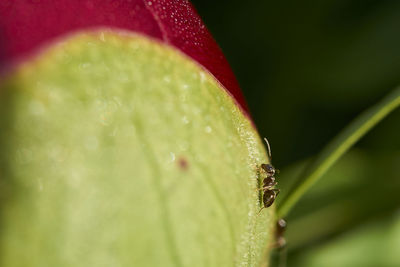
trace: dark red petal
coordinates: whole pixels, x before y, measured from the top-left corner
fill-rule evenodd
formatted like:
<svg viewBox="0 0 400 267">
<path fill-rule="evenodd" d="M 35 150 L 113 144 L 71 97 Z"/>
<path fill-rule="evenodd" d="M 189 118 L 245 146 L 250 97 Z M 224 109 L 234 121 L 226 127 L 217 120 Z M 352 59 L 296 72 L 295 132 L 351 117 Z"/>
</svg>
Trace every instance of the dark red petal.
<svg viewBox="0 0 400 267">
<path fill-rule="evenodd" d="M 147 1 L 139 0 L 1 0 L 0 5 L 0 47 L 4 51 L 0 55 L 6 62 L 20 59 L 30 54 L 50 40 L 68 32 L 94 27 L 108 26 L 142 33 L 167 43 L 173 45 L 197 61 L 212 73 L 234 97 L 244 111 L 248 112 L 247 106 L 239 87 L 238 83 L 225 57 L 192 5 L 186 0 L 151 0 Z"/>
</svg>

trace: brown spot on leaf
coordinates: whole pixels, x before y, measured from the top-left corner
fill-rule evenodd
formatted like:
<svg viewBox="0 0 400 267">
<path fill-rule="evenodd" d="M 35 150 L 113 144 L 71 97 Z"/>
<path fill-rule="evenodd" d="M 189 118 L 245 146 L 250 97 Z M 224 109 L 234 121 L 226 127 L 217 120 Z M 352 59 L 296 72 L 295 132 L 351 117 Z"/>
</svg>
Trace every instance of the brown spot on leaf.
<svg viewBox="0 0 400 267">
<path fill-rule="evenodd" d="M 183 170 L 186 171 L 188 168 L 189 163 L 188 163 L 187 159 L 183 158 L 185 157 L 180 157 L 177 162 L 179 167 Z"/>
</svg>

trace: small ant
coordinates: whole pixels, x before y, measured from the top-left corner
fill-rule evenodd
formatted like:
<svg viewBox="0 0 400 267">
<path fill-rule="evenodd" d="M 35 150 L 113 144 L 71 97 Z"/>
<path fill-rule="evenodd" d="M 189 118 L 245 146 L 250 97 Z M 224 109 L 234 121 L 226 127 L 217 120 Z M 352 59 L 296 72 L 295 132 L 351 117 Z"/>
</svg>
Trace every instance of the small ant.
<svg viewBox="0 0 400 267">
<path fill-rule="evenodd" d="M 286 240 L 284 237 L 284 233 L 286 229 L 287 224 L 285 220 L 281 218 L 277 221 L 276 226 L 275 239 L 276 237 L 276 247 L 279 249 L 281 249 L 285 247 L 286 245 Z"/>
<path fill-rule="evenodd" d="M 266 176 L 263 180 L 263 184 L 262 188 L 257 190 L 263 190 L 263 206 L 260 210 L 259 213 L 265 208 L 270 207 L 274 202 L 280 191 L 279 189 L 272 188 L 277 184 L 275 174 L 280 171 L 276 170 L 272 164 L 261 164 L 261 168 L 266 172 Z M 279 249 L 283 253 L 281 256 L 280 261 L 285 264 L 286 260 L 286 240 L 284 237 L 284 233 L 286 229 L 287 224 L 285 220 L 281 218 L 276 222 L 275 239 L 275 248 Z M 268 151 L 268 155 L 271 162 L 272 157 L 270 145 L 267 139 L 265 137 L 264 139 L 267 145 Z"/>
<path fill-rule="evenodd" d="M 287 260 L 287 253 L 286 240 L 284 236 L 284 233 L 286 229 L 287 224 L 285 220 L 281 218 L 276 222 L 275 237 L 275 243 L 272 247 L 276 249 L 278 254 L 275 254 L 277 258 L 277 266 L 286 266 Z"/>
<path fill-rule="evenodd" d="M 263 205 L 265 206 L 260 209 L 259 213 L 265 208 L 267 208 L 271 206 L 274 202 L 276 198 L 280 191 L 279 189 L 274 189 L 273 187 L 278 183 L 274 180 L 276 180 L 274 176 L 277 171 L 271 164 L 261 164 L 261 167 L 265 172 L 267 176 L 263 180 L 263 187 L 257 190 L 263 190 Z M 271 152 L 270 145 L 267 139 L 265 137 L 264 139 L 267 145 L 269 158 L 271 161 L 272 157 Z"/>
</svg>

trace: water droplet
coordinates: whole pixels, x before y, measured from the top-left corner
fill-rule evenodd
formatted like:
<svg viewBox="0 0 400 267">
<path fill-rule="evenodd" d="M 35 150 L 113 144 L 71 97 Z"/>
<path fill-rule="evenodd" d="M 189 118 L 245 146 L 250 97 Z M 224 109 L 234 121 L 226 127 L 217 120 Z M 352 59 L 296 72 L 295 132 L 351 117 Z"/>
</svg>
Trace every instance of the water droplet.
<svg viewBox="0 0 400 267">
<path fill-rule="evenodd" d="M 150 1 L 148 1 L 148 5 L 151 6 L 152 4 L 152 2 Z"/>
<path fill-rule="evenodd" d="M 101 32 L 99 36 L 99 39 L 103 42 L 105 42 L 105 36 L 104 32 Z"/>
<path fill-rule="evenodd" d="M 110 134 L 110 136 L 114 137 L 117 136 L 118 132 L 118 128 L 114 128 Z"/>
<path fill-rule="evenodd" d="M 130 48 L 135 51 L 139 50 L 140 46 L 137 42 L 131 42 L 129 45 Z"/>
<path fill-rule="evenodd" d="M 82 170 L 78 169 L 74 169 L 70 172 L 68 181 L 70 185 L 75 186 L 73 187 L 79 186 L 80 183 L 82 179 Z"/>
<path fill-rule="evenodd" d="M 83 63 L 79 64 L 79 68 L 82 69 L 88 69 L 86 68 L 90 67 L 91 64 L 86 62 L 87 63 Z"/>
<path fill-rule="evenodd" d="M 134 125 L 130 125 L 128 126 L 123 129 L 124 135 L 125 136 L 126 136 L 130 137 L 135 135 L 135 129 Z"/>
<path fill-rule="evenodd" d="M 43 191 L 43 184 L 40 178 L 38 181 L 39 189 L 39 191 Z"/>
<path fill-rule="evenodd" d="M 124 73 L 121 73 L 117 76 L 116 77 L 120 82 L 125 83 L 129 82 L 129 77 L 128 75 Z"/>
<path fill-rule="evenodd" d="M 181 151 L 186 151 L 187 150 L 189 146 L 187 142 L 181 142 L 178 146 Z"/>
<path fill-rule="evenodd" d="M 29 110 L 32 115 L 38 116 L 43 115 L 44 111 L 45 113 L 45 108 L 41 102 L 34 100 L 30 102 L 29 106 Z"/>
<path fill-rule="evenodd" d="M 182 117 L 182 121 L 184 124 L 188 124 L 189 122 L 188 118 L 186 117 L 188 116 L 184 116 Z"/>
<path fill-rule="evenodd" d="M 92 136 L 86 139 L 85 147 L 87 150 L 91 150 L 92 151 L 97 149 L 98 147 L 98 141 L 96 137 L 94 136 Z"/>
<path fill-rule="evenodd" d="M 168 76 L 164 76 L 163 79 L 166 83 L 170 83 L 171 82 L 171 78 Z"/>
<path fill-rule="evenodd" d="M 205 129 L 206 134 L 207 133 L 211 133 L 212 132 L 212 128 L 210 126 L 206 126 Z"/>
<path fill-rule="evenodd" d="M 48 157 L 52 160 L 56 162 L 63 162 L 65 160 L 66 156 L 66 150 L 61 147 L 56 146 L 52 146 L 52 147 L 48 152 Z"/>
<path fill-rule="evenodd" d="M 175 153 L 171 152 L 170 153 L 170 162 L 174 162 L 176 158 Z"/>
<path fill-rule="evenodd" d="M 100 123 L 104 126 L 108 126 L 110 125 L 109 120 L 109 116 L 110 116 L 108 112 L 101 114 L 100 115 L 100 120 L 99 118 Z"/>
<path fill-rule="evenodd" d="M 201 71 L 199 75 L 200 75 L 200 80 L 203 84 L 204 83 L 206 78 L 206 74 L 205 73 Z"/>
<path fill-rule="evenodd" d="M 122 105 L 121 101 L 118 97 L 114 96 L 113 99 L 117 104 L 117 105 L 121 107 Z"/>
</svg>

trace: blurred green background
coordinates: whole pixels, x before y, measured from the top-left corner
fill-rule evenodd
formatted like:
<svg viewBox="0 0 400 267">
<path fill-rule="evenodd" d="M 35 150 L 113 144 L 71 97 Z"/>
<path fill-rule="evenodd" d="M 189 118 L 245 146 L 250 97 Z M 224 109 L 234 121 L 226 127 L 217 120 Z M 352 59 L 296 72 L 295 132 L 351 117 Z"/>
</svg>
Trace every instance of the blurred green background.
<svg viewBox="0 0 400 267">
<path fill-rule="evenodd" d="M 400 83 L 400 1 L 378 0 L 273 1 L 237 0 L 192 0 L 206 24 L 225 53 L 240 83 L 255 122 L 262 136 L 267 136 L 272 146 L 273 164 L 282 171 L 279 177 L 279 186 L 284 194 L 307 161 L 313 156 L 346 125 L 357 115 L 380 99 Z M 345 157 L 341 159 L 301 201 L 288 216 L 288 235 L 287 266 L 400 266 L 400 179 L 400 109 L 391 114 L 356 145 Z"/>
</svg>

